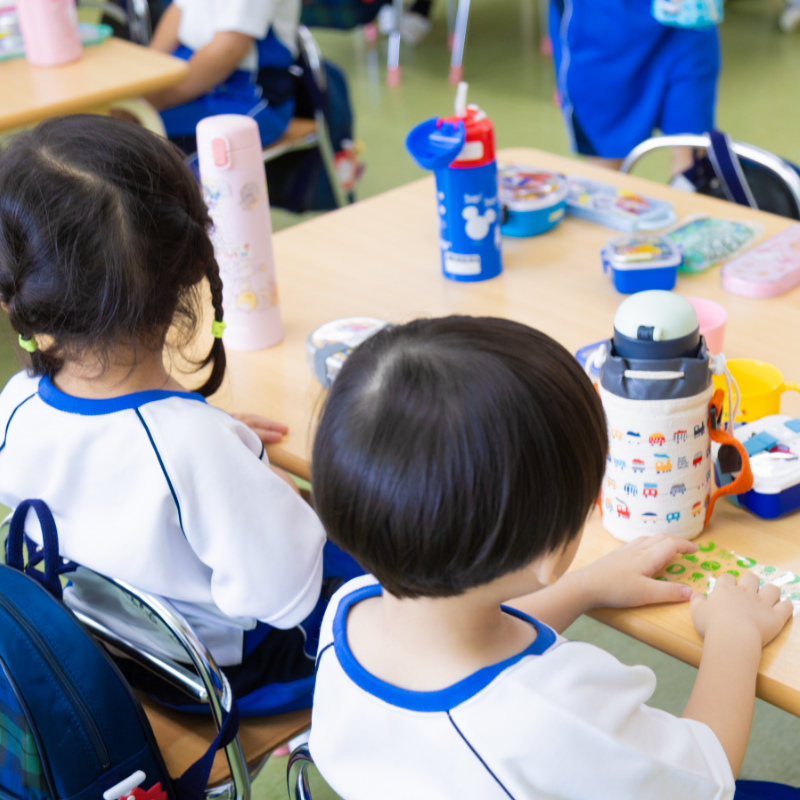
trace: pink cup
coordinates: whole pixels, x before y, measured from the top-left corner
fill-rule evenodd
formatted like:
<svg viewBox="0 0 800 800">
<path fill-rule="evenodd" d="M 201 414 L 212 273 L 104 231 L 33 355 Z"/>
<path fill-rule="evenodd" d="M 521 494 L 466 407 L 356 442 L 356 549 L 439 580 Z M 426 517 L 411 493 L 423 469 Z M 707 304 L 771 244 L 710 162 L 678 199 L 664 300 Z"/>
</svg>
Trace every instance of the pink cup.
<svg viewBox="0 0 800 800">
<path fill-rule="evenodd" d="M 698 317 L 700 333 L 705 339 L 708 350 L 715 355 L 722 351 L 726 324 L 728 316 L 726 309 L 718 303 L 707 299 L 694 297 L 685 298 L 691 303 Z"/>
</svg>

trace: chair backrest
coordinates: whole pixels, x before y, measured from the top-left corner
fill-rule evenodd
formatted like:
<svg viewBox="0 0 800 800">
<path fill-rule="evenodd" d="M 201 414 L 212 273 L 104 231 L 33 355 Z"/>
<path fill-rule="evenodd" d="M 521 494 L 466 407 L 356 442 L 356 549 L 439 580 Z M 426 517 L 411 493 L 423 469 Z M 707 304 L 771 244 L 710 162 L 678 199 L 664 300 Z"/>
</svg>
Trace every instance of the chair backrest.
<svg viewBox="0 0 800 800">
<path fill-rule="evenodd" d="M 800 220 L 800 174 L 790 162 L 763 149 L 749 144 L 728 140 L 729 148 L 739 160 L 746 180 L 759 209 Z M 623 161 L 620 171 L 626 174 L 646 154 L 665 148 L 684 147 L 707 150 L 713 144 L 709 135 L 684 134 L 671 136 L 660 136 L 649 139 L 634 148 Z"/>
<path fill-rule="evenodd" d="M 123 0 L 125 8 L 118 2 L 103 0 L 79 0 L 79 5 L 89 8 L 95 8 L 101 10 L 103 14 L 118 24 L 126 27 L 131 41 L 145 46 L 149 45 L 152 35 L 152 23 L 149 6 L 147 0 Z"/>
<path fill-rule="evenodd" d="M 183 615 L 165 598 L 150 594 L 121 581 L 106 577 L 85 568 L 72 565 L 76 569 L 88 574 L 105 585 L 106 589 L 119 595 L 121 602 L 138 612 L 140 627 L 162 634 L 166 631 L 186 656 L 186 661 L 192 664 L 194 671 L 189 670 L 181 663 L 148 650 L 128 640 L 112 630 L 85 610 L 72 609 L 72 613 L 90 634 L 99 641 L 114 648 L 198 701 L 208 704 L 217 729 L 223 736 L 226 721 L 236 720 L 235 701 L 228 681 L 211 654 Z M 215 797 L 226 794 L 233 800 L 250 800 L 251 786 L 247 765 L 238 738 L 234 737 L 224 747 L 231 775 L 231 784 L 226 787 L 215 787 L 213 793 Z M 215 749 L 197 763 L 181 778 L 185 787 L 191 787 L 196 798 L 204 788 Z M 0 525 L 0 536 L 9 527 L 13 517 L 11 513 Z M 33 565 L 43 560 L 41 556 L 32 560 Z M 49 577 L 47 561 L 44 575 Z M 29 553 L 34 544 L 28 540 Z M 54 550 L 58 553 L 57 537 Z"/>
</svg>

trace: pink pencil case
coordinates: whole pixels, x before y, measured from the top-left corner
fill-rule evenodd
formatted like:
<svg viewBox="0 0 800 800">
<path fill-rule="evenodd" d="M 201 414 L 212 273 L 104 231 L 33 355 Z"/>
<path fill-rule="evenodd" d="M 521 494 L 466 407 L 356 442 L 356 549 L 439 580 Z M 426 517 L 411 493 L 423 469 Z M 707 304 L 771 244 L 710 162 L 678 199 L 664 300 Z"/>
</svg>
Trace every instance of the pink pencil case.
<svg viewBox="0 0 800 800">
<path fill-rule="evenodd" d="M 771 297 L 783 294 L 800 284 L 800 224 L 794 224 L 782 232 L 766 240 L 725 264 L 721 271 L 722 287 L 729 292 L 750 297 Z"/>
</svg>

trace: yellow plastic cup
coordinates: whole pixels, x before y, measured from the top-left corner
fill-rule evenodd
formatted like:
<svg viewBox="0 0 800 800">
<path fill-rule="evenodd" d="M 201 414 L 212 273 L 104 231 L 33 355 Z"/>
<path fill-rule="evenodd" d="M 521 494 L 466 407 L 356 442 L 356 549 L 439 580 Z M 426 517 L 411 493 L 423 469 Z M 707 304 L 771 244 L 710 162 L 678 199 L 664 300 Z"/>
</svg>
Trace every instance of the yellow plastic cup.
<svg viewBox="0 0 800 800">
<path fill-rule="evenodd" d="M 786 391 L 791 390 L 800 392 L 800 384 L 792 382 L 785 382 L 782 372 L 776 367 L 765 362 L 749 359 L 729 359 L 726 364 L 738 384 L 741 394 L 739 415 L 735 418 L 737 422 L 750 422 L 763 417 L 780 413 L 781 395 Z M 726 389 L 725 379 L 723 375 L 713 376 L 715 389 Z M 728 405 L 726 400 L 725 421 L 728 416 Z"/>
</svg>

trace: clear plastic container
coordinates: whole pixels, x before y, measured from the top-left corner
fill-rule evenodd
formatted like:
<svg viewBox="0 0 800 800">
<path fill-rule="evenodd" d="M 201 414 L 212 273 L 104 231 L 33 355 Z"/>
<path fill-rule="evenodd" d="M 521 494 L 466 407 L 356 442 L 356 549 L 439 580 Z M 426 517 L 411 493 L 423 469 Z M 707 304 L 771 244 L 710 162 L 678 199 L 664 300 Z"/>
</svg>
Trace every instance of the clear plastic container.
<svg viewBox="0 0 800 800">
<path fill-rule="evenodd" d="M 367 317 L 352 317 L 335 320 L 324 324 L 310 334 L 306 342 L 307 361 L 321 384 L 326 387 L 330 386 L 338 375 L 345 361 L 354 348 L 386 326 L 387 322 L 379 319 Z"/>
<path fill-rule="evenodd" d="M 624 294 L 629 294 L 652 289 L 670 290 L 675 286 L 678 267 L 684 262 L 681 248 L 669 239 L 658 234 L 638 234 L 636 235 L 616 238 L 608 242 L 601 252 L 604 273 L 610 271 L 617 291 Z"/>
<path fill-rule="evenodd" d="M 561 174 L 524 166 L 500 164 L 498 170 L 498 195 L 503 215 L 501 231 L 505 236 L 526 237 L 541 234 L 555 227 L 564 217 L 566 210 L 566 201 L 570 191 L 567 179 Z"/>
</svg>

